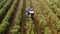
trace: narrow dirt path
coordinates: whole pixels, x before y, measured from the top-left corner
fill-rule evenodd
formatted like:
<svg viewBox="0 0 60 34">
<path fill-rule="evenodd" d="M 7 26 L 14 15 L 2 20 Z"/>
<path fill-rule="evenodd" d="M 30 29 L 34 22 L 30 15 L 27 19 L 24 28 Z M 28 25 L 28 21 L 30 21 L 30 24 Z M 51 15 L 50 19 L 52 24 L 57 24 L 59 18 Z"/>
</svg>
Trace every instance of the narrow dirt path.
<svg viewBox="0 0 60 34">
<path fill-rule="evenodd" d="M 39 27 L 38 23 L 39 25 L 39 19 L 38 21 L 36 14 L 37 16 L 36 11 L 32 2 L 32 0 L 30 0 L 31 6 L 35 12 L 34 15 L 33 21 L 35 26 L 35 30 L 34 31 L 38 33 L 36 34 L 42 34 L 42 29 L 43 28 Z"/>
<path fill-rule="evenodd" d="M 26 34 L 25 24 L 26 20 L 26 14 L 25 16 L 26 12 L 25 10 L 26 8 L 26 0 L 23 0 L 24 3 L 23 4 L 22 15 L 21 27 L 21 30 L 20 34 Z"/>
<path fill-rule="evenodd" d="M 14 11 L 15 11 L 12 17 L 12 19 L 8 30 L 7 34 L 13 34 L 10 32 L 15 24 L 14 20 L 15 20 L 16 15 L 19 7 L 19 4 L 20 0 L 18 0 L 17 3 L 16 7 Z"/>
<path fill-rule="evenodd" d="M 41 3 L 37 0 L 38 4 L 41 9 L 43 14 L 44 14 L 46 18 L 47 24 L 51 30 L 52 34 L 57 34 L 57 32 L 55 28 L 49 19 L 49 18 L 42 7 Z"/>
</svg>

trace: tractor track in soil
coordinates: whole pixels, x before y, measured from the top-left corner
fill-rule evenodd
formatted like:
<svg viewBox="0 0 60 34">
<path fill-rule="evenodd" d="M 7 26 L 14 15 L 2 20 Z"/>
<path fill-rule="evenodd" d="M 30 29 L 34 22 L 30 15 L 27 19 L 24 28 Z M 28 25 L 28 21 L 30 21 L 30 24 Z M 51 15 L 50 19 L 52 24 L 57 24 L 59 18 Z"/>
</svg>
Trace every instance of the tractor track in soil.
<svg viewBox="0 0 60 34">
<path fill-rule="evenodd" d="M 34 32 L 34 33 L 37 32 L 37 34 L 42 34 L 42 27 L 39 27 L 38 23 L 39 25 L 39 19 L 38 21 L 36 14 L 37 16 L 36 11 L 32 2 L 32 0 L 30 0 L 31 7 L 33 8 L 34 12 L 34 16 L 33 20 L 34 24 L 35 27 L 33 28 L 35 29 Z"/>
<path fill-rule="evenodd" d="M 20 34 L 26 34 L 25 24 L 26 22 L 26 14 L 25 16 L 26 12 L 25 10 L 26 8 L 26 0 L 23 0 L 24 3 L 23 4 L 22 15 L 21 27 L 21 31 Z"/>
<path fill-rule="evenodd" d="M 10 32 L 15 24 L 15 20 L 14 22 L 17 12 L 18 12 L 19 4 L 20 0 L 18 0 L 16 6 L 15 10 L 13 11 L 15 11 L 12 17 L 11 22 L 8 29 L 7 34 L 13 34 Z"/>
<path fill-rule="evenodd" d="M 45 15 L 48 27 L 51 29 L 52 34 L 57 34 L 57 32 L 55 28 L 49 19 L 49 18 L 42 7 L 40 2 L 38 0 L 36 1 L 40 4 L 38 4 L 41 9 L 43 14 Z"/>
</svg>

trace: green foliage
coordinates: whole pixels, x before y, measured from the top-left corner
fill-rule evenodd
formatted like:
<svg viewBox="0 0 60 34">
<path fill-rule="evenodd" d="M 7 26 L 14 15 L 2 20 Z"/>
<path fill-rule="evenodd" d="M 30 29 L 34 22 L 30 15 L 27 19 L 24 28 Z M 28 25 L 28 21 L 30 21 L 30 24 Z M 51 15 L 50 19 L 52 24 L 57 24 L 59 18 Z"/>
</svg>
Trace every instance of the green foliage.
<svg viewBox="0 0 60 34">
<path fill-rule="evenodd" d="M 12 32 L 12 34 L 19 34 L 18 30 L 16 29 L 14 29 L 10 32 Z"/>
<path fill-rule="evenodd" d="M 23 0 L 21 0 L 19 4 L 18 12 L 17 12 L 14 22 L 15 20 L 15 25 L 13 27 L 11 31 L 12 34 L 20 34 L 19 29 L 20 31 L 21 26 L 20 25 L 21 19 L 21 15 L 22 11 L 21 10 L 23 7 Z"/>
<path fill-rule="evenodd" d="M 18 0 L 15 0 L 13 4 L 7 14 L 2 22 L 1 26 L 0 24 L 0 29 L 2 29 L 0 32 L 0 33 L 4 33 L 6 29 L 9 25 L 10 22 L 9 22 L 14 12 L 14 8 L 16 7 L 17 1 Z M 10 3 L 12 0 L 9 0 Z M 7 4 L 9 4 L 8 2 Z M 6 7 L 5 5 L 4 7 Z M 13 9 L 12 10 L 12 8 L 13 8 Z"/>
<path fill-rule="evenodd" d="M 52 23 L 56 30 L 58 31 L 58 30 L 60 30 L 60 21 L 58 17 L 60 17 L 60 0 L 39 0 L 39 2 L 41 3 L 42 7 L 44 10 L 47 16 L 49 17 L 50 22 Z M 47 25 L 46 16 L 42 12 L 41 8 L 39 8 L 38 3 L 36 0 L 31 1 L 33 2 L 34 8 L 35 8 L 37 15 L 37 16 L 39 20 L 39 24 L 38 24 L 40 27 L 42 27 L 43 31 L 42 32 L 44 32 L 44 34 L 52 34 L 51 30 L 49 29 L 48 25 Z M 14 0 L 13 4 L 12 4 L 11 8 L 8 11 L 4 19 L 3 19 L 2 23 L 0 24 L 0 34 L 4 34 L 7 29 L 7 27 L 9 26 L 10 20 L 12 17 L 14 12 L 14 9 L 15 9 L 18 0 Z M 17 13 L 14 21 L 15 22 L 15 25 L 13 26 L 12 30 L 10 31 L 12 34 L 20 34 L 19 30 L 21 29 L 20 23 L 21 23 L 22 14 L 21 13 L 22 13 L 22 8 L 23 8 L 23 0 L 18 1 L 21 3 L 19 4 L 18 12 Z M 8 8 L 11 5 L 11 3 L 13 0 L 0 0 L 0 8 L 1 8 L 0 10 L 0 21 L 2 17 L 5 12 L 6 9 L 8 9 Z M 28 16 L 26 23 L 25 22 L 26 26 L 25 27 L 27 29 L 26 32 L 27 34 L 37 34 L 37 33 L 34 33 L 34 27 L 35 27 L 33 21 L 32 22 L 31 15 Z M 26 0 L 28 2 L 26 4 L 27 6 L 27 8 L 30 7 L 30 1 L 29 0 Z M 2 7 L 3 4 L 5 5 Z M 60 34 L 60 32 L 57 33 Z M 2 7 L 2 8 L 1 7 Z"/>
</svg>

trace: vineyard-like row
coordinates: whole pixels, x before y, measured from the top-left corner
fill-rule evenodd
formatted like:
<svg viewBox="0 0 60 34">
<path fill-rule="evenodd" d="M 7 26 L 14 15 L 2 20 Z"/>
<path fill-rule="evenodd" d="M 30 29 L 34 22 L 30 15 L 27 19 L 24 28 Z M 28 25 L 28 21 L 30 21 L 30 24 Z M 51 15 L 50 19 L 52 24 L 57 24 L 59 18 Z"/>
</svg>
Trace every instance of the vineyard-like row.
<svg viewBox="0 0 60 34">
<path fill-rule="evenodd" d="M 39 34 L 40 33 L 40 34 L 60 34 L 60 0 L 26 0 L 26 5 L 24 3 L 25 0 L 0 0 L 0 34 Z M 31 17 L 31 15 L 28 15 L 28 17 L 26 17 L 26 21 L 25 18 L 23 19 L 23 17 L 25 17 L 25 15 L 24 15 L 26 13 L 24 12 L 26 8 L 29 8 L 32 7 L 35 13 L 34 13 L 34 16 L 35 16 L 34 19 Z M 23 24 L 23 22 L 25 23 Z M 24 5 L 25 5 L 25 6 Z M 24 14 L 23 13 L 24 13 Z M 36 18 L 35 17 L 36 17 Z M 25 20 L 25 21 L 24 20 Z M 23 25 L 22 24 L 23 24 Z"/>
</svg>

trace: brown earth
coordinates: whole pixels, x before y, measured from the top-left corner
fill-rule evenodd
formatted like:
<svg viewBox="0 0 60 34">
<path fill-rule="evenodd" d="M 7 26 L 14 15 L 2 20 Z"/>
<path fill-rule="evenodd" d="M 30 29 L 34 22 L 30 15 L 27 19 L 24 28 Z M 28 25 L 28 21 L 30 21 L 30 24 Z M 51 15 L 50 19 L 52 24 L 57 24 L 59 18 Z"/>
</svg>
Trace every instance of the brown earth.
<svg viewBox="0 0 60 34">
<path fill-rule="evenodd" d="M 26 22 L 26 14 L 25 16 L 26 12 L 25 10 L 26 8 L 26 0 L 23 0 L 24 3 L 23 4 L 22 15 L 21 27 L 21 31 L 20 34 L 26 34 L 25 24 Z"/>
<path fill-rule="evenodd" d="M 20 0 L 18 0 L 17 3 L 16 7 L 14 11 L 14 13 L 12 17 L 12 19 L 10 23 L 11 23 L 8 29 L 8 30 L 7 34 L 13 34 L 10 32 L 15 24 L 14 20 L 15 20 L 16 15 L 18 11 L 19 5 Z"/>
<path fill-rule="evenodd" d="M 52 33 L 53 34 L 57 34 L 57 32 L 55 28 L 49 19 L 48 15 L 46 14 L 44 9 L 42 7 L 41 3 L 37 0 L 38 4 L 41 9 L 43 14 L 44 14 L 46 18 L 47 24 L 49 27 Z"/>
<path fill-rule="evenodd" d="M 31 6 L 35 12 L 34 15 L 33 21 L 35 26 L 35 30 L 34 31 L 38 33 L 36 34 L 42 34 L 42 27 L 39 27 L 38 23 L 39 25 L 39 19 L 38 21 L 36 14 L 37 16 L 36 11 L 32 2 L 32 0 L 30 0 Z"/>
</svg>

